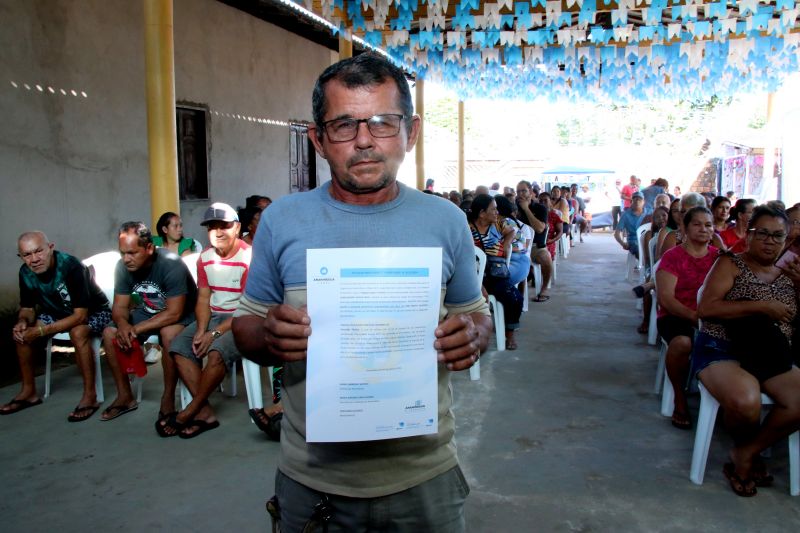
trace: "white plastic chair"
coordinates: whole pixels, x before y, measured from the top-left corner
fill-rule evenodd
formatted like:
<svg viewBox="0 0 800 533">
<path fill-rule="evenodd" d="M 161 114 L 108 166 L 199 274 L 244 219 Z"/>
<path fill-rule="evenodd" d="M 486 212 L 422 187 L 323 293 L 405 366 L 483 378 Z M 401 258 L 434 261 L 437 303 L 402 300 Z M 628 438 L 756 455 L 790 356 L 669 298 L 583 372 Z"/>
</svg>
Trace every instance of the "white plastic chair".
<svg viewBox="0 0 800 533">
<path fill-rule="evenodd" d="M 106 296 L 110 303 L 113 302 L 114 269 L 120 257 L 118 252 L 110 251 L 97 254 L 83 260 L 83 264 L 90 268 L 94 280 Z M 104 399 L 104 392 L 100 358 L 100 351 L 102 347 L 102 339 L 98 337 L 92 337 L 90 341 L 95 367 L 95 388 L 98 402 L 102 403 Z M 45 399 L 49 397 L 51 389 L 52 361 L 52 347 L 53 339 L 68 341 L 71 340 L 67 331 L 53 335 L 48 341 L 46 347 L 45 380 Z"/>
<path fill-rule="evenodd" d="M 657 323 L 657 293 L 655 289 L 650 290 L 651 298 L 651 308 L 648 333 L 648 344 L 652 345 L 656 345 L 658 340 Z M 650 265 L 651 279 L 655 282 L 655 274 L 658 264 L 654 259 L 657 242 L 656 237 L 650 239 L 649 248 L 649 261 Z"/>
<path fill-rule="evenodd" d="M 699 387 L 701 399 L 690 472 L 690 480 L 700 486 L 703 482 L 711 440 L 719 407 L 719 403 L 700 382 Z M 792 496 L 800 496 L 800 432 L 796 431 L 788 436 L 789 456 L 790 492 Z M 762 393 L 761 398 L 762 407 L 773 405 L 773 400 L 767 395 Z"/>
<path fill-rule="evenodd" d="M 502 304 L 498 302 L 494 296 L 490 294 L 488 300 L 492 313 L 496 337 L 497 347 L 498 351 L 505 351 L 505 329 L 504 310 Z M 478 263 L 478 268 L 482 267 L 485 271 L 486 259 L 485 252 L 476 247 L 475 249 L 476 259 Z M 483 277 L 481 274 L 480 281 L 482 282 Z"/>
<path fill-rule="evenodd" d="M 557 245 L 557 255 L 567 260 L 569 253 L 569 238 L 566 233 L 562 233 Z"/>
<path fill-rule="evenodd" d="M 504 308 L 502 303 L 498 302 L 495 296 L 490 294 L 488 300 L 493 314 L 497 348 L 497 351 L 505 351 L 506 347 L 505 338 L 505 321 Z M 507 258 L 507 262 L 511 259 Z"/>
<path fill-rule="evenodd" d="M 484 252 L 476 247 L 475 249 L 476 259 L 476 271 L 479 285 L 482 285 L 483 278 L 487 259 Z M 480 362 L 478 359 L 470 369 L 470 380 L 476 381 L 480 379 Z"/>
</svg>

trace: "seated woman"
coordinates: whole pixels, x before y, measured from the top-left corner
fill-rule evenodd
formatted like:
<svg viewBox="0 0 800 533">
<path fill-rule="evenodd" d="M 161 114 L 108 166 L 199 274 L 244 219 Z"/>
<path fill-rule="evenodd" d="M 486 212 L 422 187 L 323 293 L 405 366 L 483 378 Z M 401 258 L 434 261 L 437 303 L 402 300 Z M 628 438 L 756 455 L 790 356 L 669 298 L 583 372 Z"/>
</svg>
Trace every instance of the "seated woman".
<svg viewBox="0 0 800 533">
<path fill-rule="evenodd" d="M 669 216 L 666 224 L 659 231 L 656 237 L 657 238 L 657 242 L 655 246 L 655 261 L 659 260 L 661 256 L 661 248 L 665 239 L 668 234 L 678 229 L 680 225 L 680 220 L 681 216 L 680 209 L 680 198 L 675 198 L 671 203 L 668 209 L 669 211 Z"/>
<path fill-rule="evenodd" d="M 666 224 L 669 217 L 669 213 L 667 208 L 663 206 L 659 206 L 654 211 L 652 217 L 651 228 L 644 234 L 644 248 L 641 252 L 644 254 L 645 276 L 645 283 L 632 289 L 636 296 L 643 299 L 643 319 L 636 331 L 641 334 L 647 334 L 649 329 L 650 318 L 652 303 L 652 297 L 649 292 L 654 288 L 654 284 L 652 280 L 652 272 L 650 272 L 650 242 L 655 239 L 658 233 Z"/>
<path fill-rule="evenodd" d="M 746 238 L 749 221 L 756 204 L 755 200 L 749 199 L 739 199 L 731 211 L 731 215 L 735 217 L 735 224 L 720 233 L 725 249 L 733 253 L 739 253 L 743 252 L 746 246 Z"/>
<path fill-rule="evenodd" d="M 258 207 L 246 207 L 239 210 L 238 214 L 240 221 L 240 237 L 248 244 L 252 246 L 253 242 L 261 216 L 262 209 Z"/>
<path fill-rule="evenodd" d="M 530 268 L 530 260 L 528 247 L 532 238 L 529 231 L 526 231 L 527 225 L 520 221 L 516 218 L 517 212 L 516 205 L 504 196 L 498 195 L 494 197 L 500 217 L 504 218 L 507 225 L 513 228 L 515 232 L 511 245 L 511 261 L 509 266 L 511 282 L 515 285 L 518 285 L 527 278 Z M 529 235 L 526 242 L 525 234 Z"/>
<path fill-rule="evenodd" d="M 782 211 L 759 205 L 753 212 L 746 238 L 746 251 L 739 255 L 727 254 L 721 257 L 709 274 L 698 307 L 698 314 L 702 321 L 692 360 L 692 367 L 705 387 L 719 402 L 723 410 L 726 424 L 735 442 L 723 471 L 735 493 L 740 496 L 754 496 L 758 486 L 769 486 L 773 480 L 759 454 L 778 440 L 800 428 L 800 370 L 792 365 L 791 343 L 798 306 L 799 261 L 790 265 L 790 277 L 774 265 L 788 233 L 786 216 Z M 775 402 L 767 418 L 760 422 L 761 391 L 767 393 Z"/>
<path fill-rule="evenodd" d="M 706 199 L 699 193 L 690 192 L 683 195 L 680 202 L 680 212 L 679 225 L 678 229 L 667 234 L 661 244 L 657 258 L 663 256 L 665 252 L 681 243 L 684 237 L 685 229 L 682 224 L 682 221 L 688 211 L 695 207 L 704 207 L 708 210 Z M 722 251 L 725 247 L 719 235 L 712 232 L 712 237 L 711 244 Z"/>
<path fill-rule="evenodd" d="M 172 212 L 166 212 L 160 216 L 156 226 L 157 236 L 153 236 L 152 241 L 155 246 L 166 248 L 179 255 L 183 256 L 202 251 L 196 245 L 194 240 L 183 235 L 183 225 L 180 216 Z"/>
<path fill-rule="evenodd" d="M 714 219 L 714 229 L 717 234 L 719 234 L 728 229 L 728 219 L 730 216 L 731 204 L 729 199 L 724 196 L 717 196 L 712 200 L 711 209 Z"/>
<path fill-rule="evenodd" d="M 697 326 L 697 293 L 718 255 L 718 248 L 709 245 L 713 232 L 712 213 L 705 207 L 694 207 L 686 213 L 682 224 L 685 234 L 680 244 L 664 253 L 656 273 L 657 296 L 659 305 L 657 324 L 659 334 L 668 344 L 666 356 L 666 369 L 674 391 L 674 409 L 672 417 L 672 425 L 680 429 L 691 429 L 685 390 L 689 373 L 689 366 L 694 330 Z"/>
<path fill-rule="evenodd" d="M 483 281 L 483 285 L 487 292 L 495 297 L 504 306 L 505 320 L 506 349 L 515 350 L 517 346 L 514 337 L 514 331 L 519 328 L 519 322 L 522 310 L 522 295 L 511 281 L 506 263 L 506 258 L 510 252 L 515 230 L 506 224 L 504 219 L 498 220 L 498 213 L 495 201 L 490 195 L 480 194 L 473 199 L 468 217 L 469 225 L 476 246 L 484 251 L 487 257 L 487 261 Z"/>
<path fill-rule="evenodd" d="M 800 204 L 796 204 L 785 211 L 788 219 L 789 229 L 789 234 L 781 254 L 782 256 L 788 251 L 790 251 L 796 255 L 800 256 Z"/>
</svg>

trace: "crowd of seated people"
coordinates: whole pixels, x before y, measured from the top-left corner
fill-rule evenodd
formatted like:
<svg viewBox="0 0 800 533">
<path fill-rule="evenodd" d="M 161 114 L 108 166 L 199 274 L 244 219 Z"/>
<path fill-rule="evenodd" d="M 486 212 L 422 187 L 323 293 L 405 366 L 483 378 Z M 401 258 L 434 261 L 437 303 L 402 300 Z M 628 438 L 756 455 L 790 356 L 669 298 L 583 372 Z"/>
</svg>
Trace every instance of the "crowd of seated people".
<svg viewBox="0 0 800 533">
<path fill-rule="evenodd" d="M 550 193 L 542 192 L 538 184 L 520 180 L 515 189 L 494 183 L 491 188 L 479 185 L 475 190 L 452 191 L 448 194 L 439 194 L 431 190 L 427 193 L 437 195 L 458 205 L 465 212 L 475 245 L 487 254 L 487 263 L 483 283 L 484 292 L 494 296 L 504 307 L 507 349 L 514 350 L 518 346 L 513 332 L 518 328 L 523 305 L 524 284 L 534 282 L 533 264 L 541 268 L 541 285 L 529 299 L 534 302 L 547 302 L 550 298 L 549 288 L 553 272 L 553 264 L 556 259 L 556 245 L 573 222 L 581 228 L 580 237 L 589 227 L 584 202 L 574 195 L 578 191 L 577 183 L 570 187 L 552 186 L 552 194 L 558 195 L 559 205 L 554 204 Z"/>
<path fill-rule="evenodd" d="M 771 486 L 773 479 L 760 453 L 800 427 L 800 330 L 797 310 L 800 293 L 800 203 L 787 208 L 778 200 L 757 206 L 753 199 L 738 199 L 731 209 L 731 196 L 691 193 L 673 199 L 668 208 L 653 206 L 654 216 L 644 240 L 657 239 L 655 279 L 657 290 L 659 336 L 667 343 L 666 372 L 675 394 L 671 422 L 678 429 L 692 428 L 686 390 L 692 379 L 698 379 L 722 407 L 725 425 L 734 440 L 723 472 L 735 495 L 754 496 L 758 488 Z M 644 222 L 644 208 L 637 205 L 637 193 L 631 193 L 631 206 L 624 211 L 616 237 L 625 250 L 633 249 L 632 233 Z M 768 415 L 761 421 L 761 393 L 767 393 L 774 403 Z M 650 282 L 633 288 L 640 298 L 653 286 Z M 638 331 L 647 332 L 645 319 Z"/>
<path fill-rule="evenodd" d="M 24 263 L 20 270 L 21 310 L 13 332 L 23 377 L 21 392 L 0 408 L 0 414 L 8 415 L 43 403 L 36 390 L 31 361 L 33 348 L 58 333 L 69 333 L 84 384 L 84 394 L 67 419 L 71 422 L 87 421 L 100 407 L 95 390 L 95 371 L 90 336 L 101 337 L 117 395 L 101 413 L 100 420 L 111 421 L 139 408 L 128 377 L 129 373 L 146 374 L 143 346 L 154 334 L 165 355 L 161 357 L 164 383 L 155 430 L 163 437 L 193 438 L 220 425 L 208 400 L 225 375 L 228 367 L 240 358 L 230 332 L 231 317 L 246 282 L 250 259 L 250 244 L 240 238 L 240 224 L 236 211 L 225 203 L 213 203 L 206 211 L 201 224 L 211 245 L 200 251 L 198 241 L 184 236 L 180 215 L 166 211 L 156 223 L 157 237 L 140 221 L 125 222 L 117 233 L 120 258 L 114 270 L 113 302 L 108 302 L 89 269 L 77 259 L 55 249 L 42 232 L 25 232 L 18 240 L 19 254 Z M 258 427 L 274 438 L 279 437 L 280 405 L 280 369 L 275 374 L 273 405 L 250 412 Z M 194 398 L 182 411 L 175 410 L 175 394 L 179 376 Z M 245 211 L 257 214 L 270 203 L 266 196 L 249 197 Z M 182 258 L 197 253 L 197 282 Z M 249 221 L 250 239 L 255 235 L 257 222 Z"/>
</svg>

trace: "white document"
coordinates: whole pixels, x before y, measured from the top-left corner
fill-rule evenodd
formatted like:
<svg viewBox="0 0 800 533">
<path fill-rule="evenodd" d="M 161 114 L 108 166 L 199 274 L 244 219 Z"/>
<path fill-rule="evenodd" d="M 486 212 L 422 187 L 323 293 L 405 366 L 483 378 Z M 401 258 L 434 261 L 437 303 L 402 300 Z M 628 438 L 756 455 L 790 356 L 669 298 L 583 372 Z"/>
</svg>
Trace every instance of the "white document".
<svg viewBox="0 0 800 533">
<path fill-rule="evenodd" d="M 441 288 L 442 248 L 339 248 L 341 249 L 307 249 L 307 305 L 313 331 L 308 344 L 306 388 L 306 441 L 311 442 L 335 442 L 377 440 L 437 433 L 438 427 L 437 353 L 433 346 L 438 322 Z"/>
</svg>

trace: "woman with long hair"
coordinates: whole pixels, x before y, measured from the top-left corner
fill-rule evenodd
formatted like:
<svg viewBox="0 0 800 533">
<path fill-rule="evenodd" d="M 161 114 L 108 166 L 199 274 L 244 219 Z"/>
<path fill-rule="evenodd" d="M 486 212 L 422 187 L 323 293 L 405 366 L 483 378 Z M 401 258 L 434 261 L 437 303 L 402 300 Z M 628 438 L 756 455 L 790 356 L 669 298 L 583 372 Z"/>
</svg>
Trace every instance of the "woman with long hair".
<svg viewBox="0 0 800 533">
<path fill-rule="evenodd" d="M 690 429 L 691 425 L 685 391 L 688 376 L 694 331 L 697 326 L 697 293 L 718 255 L 718 249 L 710 244 L 713 233 L 712 213 L 705 207 L 694 207 L 685 214 L 682 225 L 684 234 L 680 244 L 666 251 L 659 262 L 656 274 L 657 297 L 659 306 L 657 324 L 659 334 L 668 344 L 666 356 L 666 370 L 674 391 L 674 409 L 671 424 L 680 429 Z"/>
<path fill-rule="evenodd" d="M 800 428 L 800 370 L 793 366 L 792 343 L 798 307 L 799 261 L 794 261 L 783 269 L 775 265 L 788 234 L 787 218 L 783 211 L 766 206 L 758 206 L 749 220 L 744 253 L 723 255 L 709 273 L 698 307 L 698 315 L 702 319 L 692 358 L 692 368 L 704 386 L 719 402 L 724 414 L 726 426 L 732 434 L 734 443 L 723 471 L 733 491 L 740 496 L 754 496 L 758 487 L 770 486 L 772 478 L 759 454 L 777 441 Z M 764 421 L 760 420 L 762 391 L 770 396 L 775 403 Z"/>
<path fill-rule="evenodd" d="M 532 239 L 532 232 L 528 226 L 516 218 L 517 214 L 517 209 L 515 204 L 506 197 L 498 195 L 495 198 L 499 216 L 504 218 L 507 224 L 514 229 L 515 233 L 511 246 L 511 261 L 509 266 L 511 281 L 514 285 L 518 285 L 527 278 L 530 268 L 529 246 Z"/>
<path fill-rule="evenodd" d="M 498 220 L 498 213 L 495 201 L 490 195 L 480 194 L 474 198 L 468 216 L 469 226 L 476 246 L 485 252 L 487 260 L 483 281 L 483 285 L 488 293 L 494 296 L 504 306 L 505 320 L 506 349 L 513 350 L 517 348 L 513 332 L 519 328 L 519 322 L 522 310 L 522 295 L 511 281 L 506 259 L 511 251 L 511 245 L 516 231 L 502 219 Z"/>
<path fill-rule="evenodd" d="M 746 246 L 746 237 L 750 219 L 756 204 L 755 200 L 751 199 L 739 199 L 731 210 L 731 214 L 735 219 L 735 225 L 721 232 L 720 236 L 727 250 L 733 253 L 738 253 L 743 252 Z"/>
<path fill-rule="evenodd" d="M 262 209 L 258 207 L 246 207 L 239 210 L 238 215 L 241 223 L 240 236 L 246 243 L 252 246 L 253 242 L 262 213 Z"/>
<path fill-rule="evenodd" d="M 202 251 L 197 248 L 193 239 L 184 236 L 183 231 L 183 224 L 180 216 L 173 212 L 165 212 L 159 218 L 156 225 L 157 236 L 153 236 L 153 244 L 157 247 L 163 247 L 181 256 L 188 255 L 192 253 Z"/>
</svg>

